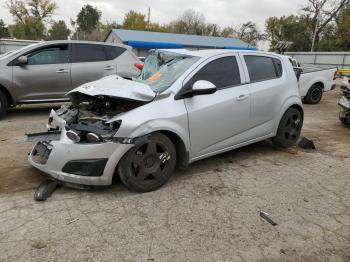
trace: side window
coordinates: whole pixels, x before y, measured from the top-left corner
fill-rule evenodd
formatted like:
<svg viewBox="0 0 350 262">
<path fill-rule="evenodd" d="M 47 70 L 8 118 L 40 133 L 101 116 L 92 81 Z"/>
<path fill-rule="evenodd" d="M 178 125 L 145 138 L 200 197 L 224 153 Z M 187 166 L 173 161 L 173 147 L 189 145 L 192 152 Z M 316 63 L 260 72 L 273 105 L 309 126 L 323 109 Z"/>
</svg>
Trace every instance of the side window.
<svg viewBox="0 0 350 262">
<path fill-rule="evenodd" d="M 79 62 L 93 62 L 104 61 L 108 60 L 103 45 L 85 44 L 73 44 L 73 53 L 72 62 L 76 63 Z"/>
<path fill-rule="evenodd" d="M 283 69 L 281 61 L 279 59 L 273 58 L 273 61 L 275 66 L 276 74 L 277 78 L 281 77 L 283 72 Z"/>
<path fill-rule="evenodd" d="M 191 85 L 195 82 L 199 80 L 204 80 L 212 82 L 218 88 L 222 88 L 241 84 L 240 74 L 236 58 L 232 56 L 228 56 L 230 57 L 225 57 L 214 60 L 210 62 L 202 68 L 192 77 L 191 81 L 189 81 Z"/>
<path fill-rule="evenodd" d="M 262 81 L 266 80 L 273 79 L 280 77 L 282 74 L 282 65 L 280 60 L 271 57 L 259 56 L 249 55 L 245 55 L 244 57 L 248 70 L 251 83 L 252 82 Z"/>
<path fill-rule="evenodd" d="M 28 54 L 27 53 L 28 61 L 28 65 L 35 65 L 52 64 L 69 63 L 69 51 L 68 44 L 63 45 L 53 46 L 52 46 L 40 49 Z"/>
<path fill-rule="evenodd" d="M 108 60 L 112 60 L 118 57 L 123 53 L 127 50 L 126 49 L 121 47 L 111 46 L 106 45 L 105 47 L 104 45 L 104 47 L 107 57 Z"/>
</svg>

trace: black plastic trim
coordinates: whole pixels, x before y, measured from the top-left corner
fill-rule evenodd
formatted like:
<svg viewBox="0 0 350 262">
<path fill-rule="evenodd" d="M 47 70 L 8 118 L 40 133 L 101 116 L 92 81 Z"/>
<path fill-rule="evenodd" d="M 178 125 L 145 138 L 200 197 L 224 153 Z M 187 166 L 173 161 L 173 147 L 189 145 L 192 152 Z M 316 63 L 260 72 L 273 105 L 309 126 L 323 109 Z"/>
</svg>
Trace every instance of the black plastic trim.
<svg viewBox="0 0 350 262">
<path fill-rule="evenodd" d="M 62 169 L 62 172 L 68 173 L 70 174 L 82 176 L 97 177 L 102 176 L 106 164 L 108 160 L 107 158 L 104 158 L 100 159 L 90 159 L 72 160 L 66 163 Z"/>
</svg>

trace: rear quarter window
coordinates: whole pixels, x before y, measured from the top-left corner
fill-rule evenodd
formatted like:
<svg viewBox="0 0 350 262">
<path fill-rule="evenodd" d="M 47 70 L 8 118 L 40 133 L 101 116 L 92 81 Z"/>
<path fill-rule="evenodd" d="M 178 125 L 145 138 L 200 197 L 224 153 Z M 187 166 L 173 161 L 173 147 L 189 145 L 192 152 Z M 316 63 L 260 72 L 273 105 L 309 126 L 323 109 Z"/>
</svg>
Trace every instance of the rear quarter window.
<svg viewBox="0 0 350 262">
<path fill-rule="evenodd" d="M 104 61 L 108 60 L 105 50 L 103 45 L 85 44 L 73 44 L 73 53 L 72 62 L 93 62 Z"/>
<path fill-rule="evenodd" d="M 251 83 L 252 82 L 254 82 L 268 80 L 277 78 L 281 77 L 283 73 L 283 69 L 282 64 L 280 60 L 275 58 L 264 56 L 245 55 L 244 58 L 248 71 Z"/>
<path fill-rule="evenodd" d="M 105 46 L 104 47 L 107 57 L 108 60 L 112 60 L 118 57 L 126 51 L 126 49 L 122 47 L 112 46 L 107 46 L 109 45 Z"/>
</svg>

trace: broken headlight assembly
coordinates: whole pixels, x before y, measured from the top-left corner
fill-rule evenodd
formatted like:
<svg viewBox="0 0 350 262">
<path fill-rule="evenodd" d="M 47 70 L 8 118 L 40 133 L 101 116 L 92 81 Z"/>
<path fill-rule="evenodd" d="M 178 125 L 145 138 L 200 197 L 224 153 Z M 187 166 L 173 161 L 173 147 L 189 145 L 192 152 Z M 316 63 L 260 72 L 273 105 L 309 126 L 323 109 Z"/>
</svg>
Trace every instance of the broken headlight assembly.
<svg viewBox="0 0 350 262">
<path fill-rule="evenodd" d="M 66 126 L 66 131 L 67 129 L 66 135 L 69 139 L 76 143 L 81 142 L 95 143 L 106 142 L 110 142 L 114 141 L 114 136 L 118 130 L 121 124 L 121 120 L 110 123 L 105 122 L 100 120 L 94 121 L 90 121 L 92 120 L 86 121 L 82 120 L 75 124 L 71 124 L 70 126 Z"/>
</svg>

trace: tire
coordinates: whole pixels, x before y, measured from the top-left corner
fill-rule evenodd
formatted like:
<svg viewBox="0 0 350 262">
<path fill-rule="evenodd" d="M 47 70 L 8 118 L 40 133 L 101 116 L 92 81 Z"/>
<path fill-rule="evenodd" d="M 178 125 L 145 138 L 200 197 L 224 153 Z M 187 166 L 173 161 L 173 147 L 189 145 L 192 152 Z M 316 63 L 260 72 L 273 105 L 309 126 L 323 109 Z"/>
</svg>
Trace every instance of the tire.
<svg viewBox="0 0 350 262">
<path fill-rule="evenodd" d="M 321 85 L 319 84 L 315 84 L 311 86 L 306 95 L 304 99 L 305 103 L 310 104 L 317 104 L 321 101 L 323 93 L 323 89 Z"/>
<path fill-rule="evenodd" d="M 0 118 L 3 118 L 7 113 L 8 107 L 8 103 L 6 95 L 0 90 Z"/>
<path fill-rule="evenodd" d="M 168 137 L 160 133 L 154 133 L 143 143 L 132 148 L 123 156 L 118 165 L 118 173 L 121 180 L 128 189 L 139 192 L 149 192 L 157 189 L 167 182 L 172 175 L 174 171 L 176 163 L 176 151 L 174 145 Z"/>
<path fill-rule="evenodd" d="M 299 137 L 303 123 L 303 118 L 301 114 L 297 109 L 293 108 L 289 108 L 284 114 L 279 124 L 276 136 L 272 138 L 272 142 L 277 146 L 285 148 L 287 148 L 295 144 Z"/>
</svg>

